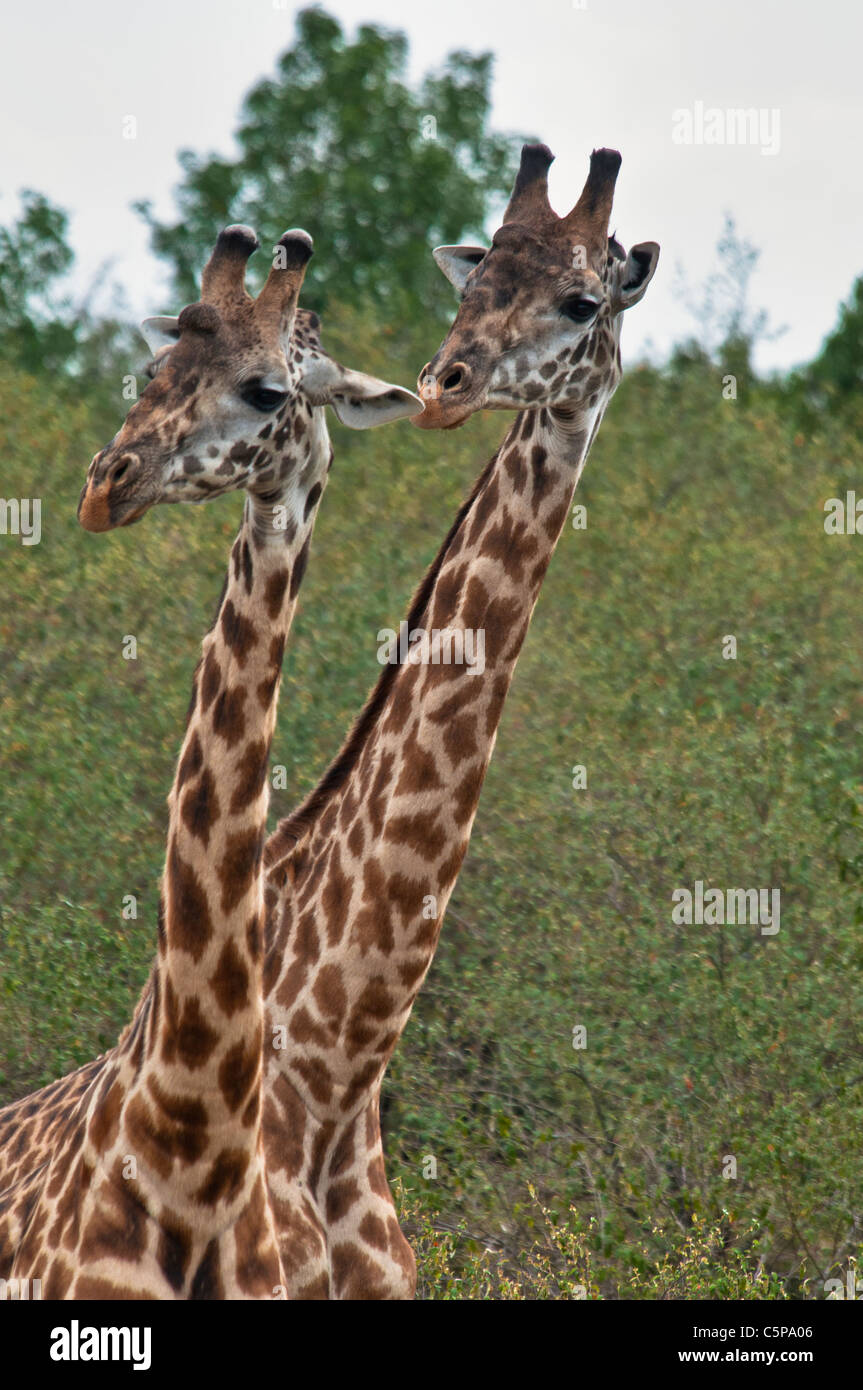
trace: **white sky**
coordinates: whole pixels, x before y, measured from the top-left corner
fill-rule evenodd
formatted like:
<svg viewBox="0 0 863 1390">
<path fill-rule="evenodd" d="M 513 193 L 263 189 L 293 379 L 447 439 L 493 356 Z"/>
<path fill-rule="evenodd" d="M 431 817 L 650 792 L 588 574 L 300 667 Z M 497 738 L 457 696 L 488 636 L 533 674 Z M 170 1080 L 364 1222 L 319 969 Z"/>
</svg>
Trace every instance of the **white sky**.
<svg viewBox="0 0 863 1390">
<path fill-rule="evenodd" d="M 624 156 L 612 220 L 623 243 L 653 238 L 663 246 L 659 272 L 643 305 L 628 316 L 623 345 L 630 358 L 650 343 L 660 351 L 693 326 L 680 301 L 677 266 L 695 289 L 715 263 L 714 249 L 726 209 L 762 254 L 751 297 L 788 331 L 758 354 L 761 367 L 783 366 L 812 357 L 863 264 L 863 186 L 860 155 L 863 11 L 859 0 L 725 0 L 720 4 L 689 0 L 434 0 L 406 5 L 403 0 L 328 0 L 324 7 L 350 29 L 369 20 L 408 31 L 413 77 L 418 77 L 455 48 L 496 52 L 493 123 L 500 131 L 534 131 L 557 155 L 550 182 L 552 204 L 566 212 L 580 191 L 593 145 L 617 146 Z M 34 187 L 73 213 L 72 237 L 85 285 L 107 259 L 136 314 L 177 310 L 165 297 L 165 271 L 149 250 L 147 230 L 130 208 L 132 199 L 149 197 L 162 217 L 170 215 L 180 147 L 231 154 L 241 98 L 292 41 L 297 5 L 291 0 L 42 0 L 38 5 L 6 7 L 0 69 L 0 221 L 11 218 L 20 187 Z M 779 151 L 772 157 L 748 145 L 676 144 L 672 139 L 672 111 L 703 107 L 779 109 Z M 314 226 L 314 209 L 273 209 L 272 236 L 285 225 Z M 121 138 L 126 115 L 137 117 L 137 140 Z"/>
</svg>

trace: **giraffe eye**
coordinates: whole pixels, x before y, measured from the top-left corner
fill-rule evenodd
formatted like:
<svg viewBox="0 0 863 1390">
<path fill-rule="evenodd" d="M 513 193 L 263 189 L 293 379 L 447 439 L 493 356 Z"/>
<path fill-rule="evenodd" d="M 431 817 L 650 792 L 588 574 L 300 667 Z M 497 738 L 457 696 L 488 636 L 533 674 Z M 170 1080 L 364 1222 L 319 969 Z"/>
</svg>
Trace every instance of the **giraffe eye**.
<svg viewBox="0 0 863 1390">
<path fill-rule="evenodd" d="M 287 393 L 276 389 L 263 386 L 259 381 L 253 381 L 242 387 L 240 393 L 243 400 L 257 410 L 266 413 L 272 412 L 281 406 L 287 398 Z"/>
<path fill-rule="evenodd" d="M 582 296 L 573 296 L 565 301 L 561 307 L 561 312 L 576 323 L 584 323 L 590 320 L 598 310 L 599 304 L 592 299 Z"/>
</svg>

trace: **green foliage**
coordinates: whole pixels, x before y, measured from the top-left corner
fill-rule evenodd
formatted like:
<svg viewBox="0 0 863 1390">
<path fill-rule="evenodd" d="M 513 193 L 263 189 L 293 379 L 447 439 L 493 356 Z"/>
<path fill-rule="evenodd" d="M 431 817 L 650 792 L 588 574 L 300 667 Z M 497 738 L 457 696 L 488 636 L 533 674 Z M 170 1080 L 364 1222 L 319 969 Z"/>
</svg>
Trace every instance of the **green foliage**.
<svg viewBox="0 0 863 1390">
<path fill-rule="evenodd" d="M 21 214 L 13 226 L 0 229 L 0 345 L 4 352 L 29 371 L 61 369 L 76 344 L 75 328 L 68 320 L 68 306 L 58 298 L 57 285 L 72 264 L 73 254 L 66 241 L 69 216 L 38 193 L 26 189 L 21 195 Z"/>
<path fill-rule="evenodd" d="M 825 341 L 819 354 L 812 363 L 793 373 L 784 385 L 784 394 L 803 427 L 809 429 L 825 411 L 842 411 L 850 423 L 856 418 L 858 430 L 863 422 L 863 275 L 855 281 L 848 301 L 840 307 L 837 325 Z"/>
<path fill-rule="evenodd" d="M 809 373 L 812 383 L 844 397 L 859 396 L 863 387 L 863 276 L 857 278 L 847 303 L 841 305 L 837 327 L 828 337 L 819 355 L 812 364 Z"/>
<path fill-rule="evenodd" d="M 274 241 L 287 226 L 306 222 L 316 244 L 315 274 L 308 279 L 303 303 L 319 311 L 334 301 L 355 306 L 367 301 L 381 308 L 388 323 L 429 317 L 431 304 L 442 304 L 436 270 L 428 253 L 430 245 L 481 235 L 490 200 L 506 195 L 512 182 L 514 141 L 488 132 L 492 55 L 450 54 L 441 72 L 427 75 L 415 92 L 406 84 L 407 42 L 405 35 L 366 23 L 349 42 L 335 18 L 315 7 L 298 13 L 296 42 L 279 60 L 275 77 L 259 82 L 246 97 L 236 137 L 238 160 L 180 152 L 183 180 L 177 192 L 178 218 L 174 224 L 159 223 L 146 202 L 138 205 L 152 228 L 154 249 L 172 264 L 178 303 L 198 297 L 200 272 L 218 232 L 229 222 L 244 222 L 254 226 L 264 241 Z"/>
<path fill-rule="evenodd" d="M 107 406 L 111 401 L 115 383 L 120 379 L 119 362 L 129 353 L 133 340 L 131 328 L 117 319 L 92 313 L 87 302 L 72 302 L 66 279 L 75 258 L 67 240 L 68 215 L 40 194 L 26 189 L 21 195 L 21 214 L 13 226 L 0 228 L 0 359 L 39 375 L 67 402 L 72 402 L 85 382 L 89 402 Z"/>
<path fill-rule="evenodd" d="M 528 1189 L 530 1200 L 518 1208 L 531 1231 L 532 1243 L 512 1257 L 493 1238 L 468 1232 L 463 1221 L 455 1230 L 435 1221 L 416 1198 L 411 1198 L 399 1184 L 395 1192 L 403 1228 L 409 1232 L 418 1258 L 420 1298 L 450 1300 L 595 1300 L 611 1296 L 633 1300 L 781 1300 L 789 1297 L 779 1277 L 765 1272 L 756 1225 L 737 1231 L 727 1212 L 708 1225 L 695 1214 L 688 1229 L 672 1222 L 654 1226 L 650 1234 L 662 1253 L 657 1256 L 645 1244 L 626 1252 L 619 1287 L 605 1293 L 596 1275 L 596 1264 L 603 1261 L 601 1232 L 596 1217 L 585 1223 L 574 1206 L 562 1215 L 541 1205 L 531 1184 Z"/>
</svg>

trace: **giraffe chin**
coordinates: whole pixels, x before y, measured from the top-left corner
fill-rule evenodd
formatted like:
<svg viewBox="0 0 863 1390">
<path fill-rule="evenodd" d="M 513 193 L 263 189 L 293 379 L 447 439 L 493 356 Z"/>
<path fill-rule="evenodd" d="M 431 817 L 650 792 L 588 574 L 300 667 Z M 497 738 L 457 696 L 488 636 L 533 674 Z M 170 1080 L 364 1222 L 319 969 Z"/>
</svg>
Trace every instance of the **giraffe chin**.
<svg viewBox="0 0 863 1390">
<path fill-rule="evenodd" d="M 116 523 L 117 527 L 126 527 L 134 524 L 142 518 L 150 508 L 151 503 L 146 503 L 130 513 L 120 521 Z"/>
<path fill-rule="evenodd" d="M 429 430 L 450 430 L 459 428 L 466 423 L 479 407 L 475 405 L 457 407 L 450 409 L 441 406 L 435 401 L 426 402 L 424 413 L 411 417 L 411 424 L 420 429 Z"/>
</svg>

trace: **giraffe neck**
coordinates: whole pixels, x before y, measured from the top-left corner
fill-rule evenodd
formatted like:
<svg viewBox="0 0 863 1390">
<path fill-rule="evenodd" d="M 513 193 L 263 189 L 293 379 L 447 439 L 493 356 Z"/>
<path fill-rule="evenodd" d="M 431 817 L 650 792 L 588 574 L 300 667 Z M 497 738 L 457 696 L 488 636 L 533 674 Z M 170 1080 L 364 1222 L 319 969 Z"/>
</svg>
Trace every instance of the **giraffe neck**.
<svg viewBox="0 0 863 1390">
<path fill-rule="evenodd" d="M 415 599 L 408 620 L 409 630 L 470 630 L 484 639 L 484 670 L 463 665 L 405 664 L 387 667 L 342 752 L 318 788 L 268 842 L 268 946 L 265 979 L 270 1028 L 285 1030 L 281 1047 L 265 1048 L 270 1064 L 285 1073 L 313 1111 L 348 1115 L 376 1087 L 433 957 L 444 911 L 465 853 L 505 699 L 545 572 L 569 511 L 572 495 L 605 403 L 585 417 L 542 409 L 520 413 L 459 515 Z"/>
<path fill-rule="evenodd" d="M 134 1075 L 123 1102 L 116 1149 L 137 1156 L 141 1198 L 150 1207 L 158 1198 L 224 1227 L 246 1199 L 260 1153 L 263 893 L 261 859 L 269 798 L 268 759 L 276 715 L 283 654 L 305 568 L 312 531 L 332 454 L 320 410 L 287 456 L 276 459 L 265 496 L 247 496 L 242 525 L 233 547 L 217 618 L 202 644 L 185 735 L 169 800 L 169 822 L 160 909 L 157 961 L 137 1015 L 117 1048 Z"/>
</svg>

